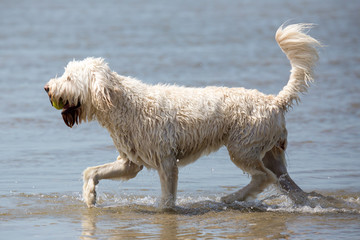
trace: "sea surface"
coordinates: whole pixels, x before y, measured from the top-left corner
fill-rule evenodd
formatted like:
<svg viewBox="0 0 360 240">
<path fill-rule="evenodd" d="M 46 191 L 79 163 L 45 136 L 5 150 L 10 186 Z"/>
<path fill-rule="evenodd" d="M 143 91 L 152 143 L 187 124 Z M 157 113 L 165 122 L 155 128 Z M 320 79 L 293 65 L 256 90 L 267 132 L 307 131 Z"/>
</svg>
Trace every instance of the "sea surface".
<svg viewBox="0 0 360 240">
<path fill-rule="evenodd" d="M 360 0 L 297 1 L 277 0 L 238 1 L 232 0 L 126 1 L 106 0 L 102 1 L 58 0 L 1 0 L 0 8 L 0 239 L 360 239 Z M 103 180 L 98 186 L 98 207 L 87 209 L 81 198 L 82 181 L 81 172 L 88 167 L 114 161 L 118 154 L 107 131 L 94 122 L 82 124 L 71 129 L 63 123 L 60 112 L 52 108 L 43 87 L 49 79 L 62 74 L 68 61 L 92 56 L 105 58 L 111 68 L 122 75 L 135 77 L 149 84 L 160 83 L 199 87 L 207 85 L 254 88 L 269 94 L 277 94 L 287 82 L 290 68 L 289 62 L 274 40 L 275 31 L 282 23 L 308 22 L 317 24 L 309 33 L 325 45 L 320 51 L 320 60 L 316 69 L 316 80 L 307 94 L 301 96 L 302 101 L 287 114 L 288 141 L 287 159 L 290 176 L 306 191 L 314 191 L 333 198 L 326 202 L 313 198 L 314 206 L 297 206 L 273 185 L 255 199 L 227 205 L 221 203 L 220 198 L 246 185 L 251 179 L 232 164 L 225 148 L 180 169 L 177 209 L 169 214 L 158 209 L 160 185 L 156 171 L 142 170 L 136 178 L 126 182 Z"/>
</svg>

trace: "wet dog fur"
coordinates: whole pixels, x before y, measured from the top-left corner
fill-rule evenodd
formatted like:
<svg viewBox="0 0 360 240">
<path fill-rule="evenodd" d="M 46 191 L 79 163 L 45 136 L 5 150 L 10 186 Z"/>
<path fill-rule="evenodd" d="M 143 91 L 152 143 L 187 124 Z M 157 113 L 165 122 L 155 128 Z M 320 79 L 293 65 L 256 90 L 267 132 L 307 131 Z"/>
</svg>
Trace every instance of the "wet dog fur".
<svg viewBox="0 0 360 240">
<path fill-rule="evenodd" d="M 299 100 L 299 94 L 307 91 L 309 84 L 313 79 L 313 67 L 318 59 L 317 48 L 320 43 L 304 31 L 310 28 L 311 24 L 294 24 L 278 28 L 275 39 L 290 61 L 291 72 L 287 85 L 276 95 L 266 95 L 258 91 L 241 88 L 212 87 L 198 88 L 189 88 L 172 85 L 147 85 L 136 79 L 119 75 L 111 70 L 102 58 L 87 58 L 81 61 L 71 61 L 67 66 L 63 75 L 48 82 L 44 87 L 52 101 L 65 103 L 62 113 L 65 124 L 70 127 L 81 122 L 95 120 L 108 130 L 119 153 L 117 160 L 103 165 L 87 168 L 83 173 L 83 198 L 88 207 L 94 206 L 96 202 L 95 186 L 103 179 L 118 179 L 127 180 L 133 178 L 145 167 L 157 170 L 160 178 L 162 194 L 160 206 L 165 209 L 175 207 L 178 177 L 178 168 L 193 162 L 203 155 L 216 151 L 223 146 L 227 148 L 231 160 L 235 165 L 252 176 L 249 184 L 236 192 L 221 198 L 223 202 L 245 201 L 249 197 L 254 197 L 270 184 L 276 184 L 296 202 L 300 203 L 306 200 L 306 193 L 290 178 L 286 168 L 285 152 L 287 145 L 287 132 L 284 114 Z"/>
</svg>

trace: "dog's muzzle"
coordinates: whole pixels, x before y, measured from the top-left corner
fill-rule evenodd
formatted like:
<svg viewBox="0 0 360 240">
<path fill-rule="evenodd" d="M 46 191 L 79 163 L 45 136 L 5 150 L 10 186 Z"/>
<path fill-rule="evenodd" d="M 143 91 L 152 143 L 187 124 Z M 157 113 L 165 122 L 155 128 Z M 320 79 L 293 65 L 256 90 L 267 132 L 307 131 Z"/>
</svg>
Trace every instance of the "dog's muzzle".
<svg viewBox="0 0 360 240">
<path fill-rule="evenodd" d="M 44 90 L 48 93 L 50 89 L 49 88 L 48 84 L 47 83 L 44 87 Z"/>
<path fill-rule="evenodd" d="M 53 106 L 53 105 L 50 93 L 49 94 L 50 89 L 47 83 L 44 87 L 44 89 L 48 95 L 51 105 Z"/>
<path fill-rule="evenodd" d="M 78 124 L 80 123 L 81 110 L 81 106 L 80 101 L 75 105 L 71 106 L 67 100 L 66 102 L 61 113 L 64 121 L 67 126 L 71 128 L 72 128 L 75 123 Z M 51 97 L 51 94 L 49 93 L 50 89 L 48 85 L 46 84 L 44 87 L 44 89 L 47 93 L 48 94 L 51 105 L 53 105 Z"/>
</svg>

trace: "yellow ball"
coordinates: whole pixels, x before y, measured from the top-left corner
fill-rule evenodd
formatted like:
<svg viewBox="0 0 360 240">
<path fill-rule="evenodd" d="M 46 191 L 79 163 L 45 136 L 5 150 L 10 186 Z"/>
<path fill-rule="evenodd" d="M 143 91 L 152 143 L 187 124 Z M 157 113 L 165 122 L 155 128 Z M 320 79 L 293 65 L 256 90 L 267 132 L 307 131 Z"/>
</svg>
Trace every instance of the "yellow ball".
<svg viewBox="0 0 360 240">
<path fill-rule="evenodd" d="M 64 105 L 63 101 L 60 99 L 59 98 L 59 102 L 57 102 L 53 100 L 52 103 L 53 107 L 57 109 L 58 110 L 59 110 L 63 109 Z"/>
</svg>

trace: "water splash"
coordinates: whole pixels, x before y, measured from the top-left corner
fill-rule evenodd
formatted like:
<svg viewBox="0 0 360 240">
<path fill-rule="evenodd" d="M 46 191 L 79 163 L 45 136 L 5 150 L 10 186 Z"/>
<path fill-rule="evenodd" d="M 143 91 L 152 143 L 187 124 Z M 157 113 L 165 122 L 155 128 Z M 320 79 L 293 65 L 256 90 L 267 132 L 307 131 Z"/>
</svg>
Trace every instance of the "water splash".
<svg viewBox="0 0 360 240">
<path fill-rule="evenodd" d="M 267 194 L 261 195 L 255 200 L 240 202 L 235 202 L 231 204 L 227 204 L 220 202 L 221 195 L 214 194 L 206 196 L 202 195 L 182 195 L 178 196 L 176 209 L 174 209 L 175 213 L 182 214 L 196 215 L 203 214 L 210 212 L 234 211 L 247 212 L 275 212 L 316 214 L 337 213 L 345 213 L 360 214 L 360 197 L 356 194 L 346 194 L 342 192 L 333 193 L 325 199 L 321 199 L 316 197 L 309 197 L 310 205 L 300 206 L 293 203 L 293 201 L 285 195 L 268 190 Z M 11 203 L 6 206 L 0 206 L 0 216 L 28 216 L 36 214 L 62 213 L 66 212 L 79 211 L 79 209 L 87 209 L 82 200 L 81 193 L 77 192 L 72 193 L 33 194 L 23 193 L 12 193 L 7 196 L 0 196 L 2 198 L 11 199 Z M 97 209 L 108 209 L 115 208 L 130 211 L 139 211 L 158 212 L 162 210 L 159 207 L 159 196 L 147 195 L 125 194 L 119 195 L 111 193 L 99 193 L 98 200 Z"/>
</svg>

